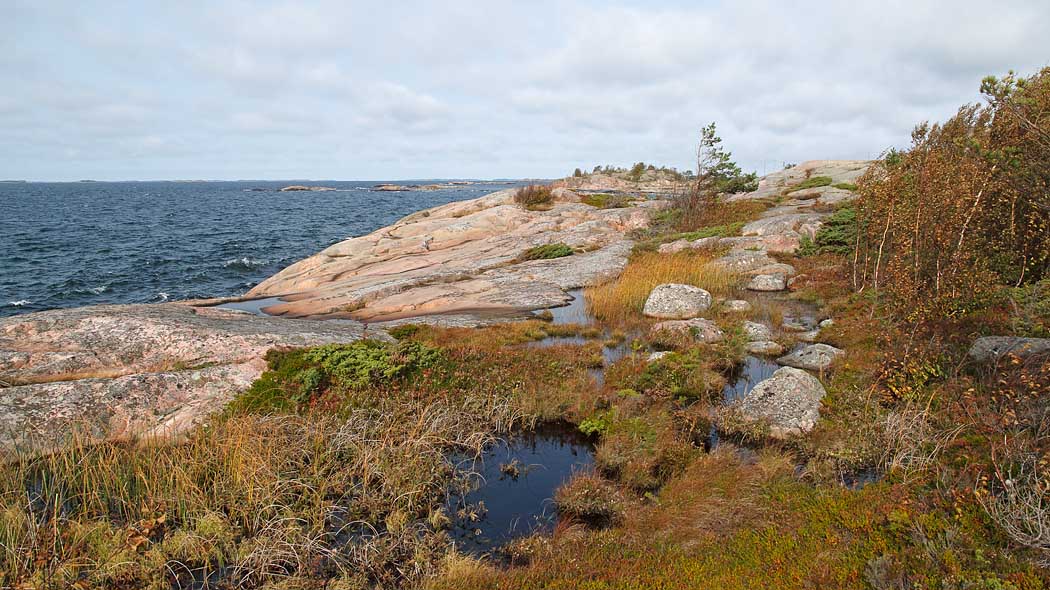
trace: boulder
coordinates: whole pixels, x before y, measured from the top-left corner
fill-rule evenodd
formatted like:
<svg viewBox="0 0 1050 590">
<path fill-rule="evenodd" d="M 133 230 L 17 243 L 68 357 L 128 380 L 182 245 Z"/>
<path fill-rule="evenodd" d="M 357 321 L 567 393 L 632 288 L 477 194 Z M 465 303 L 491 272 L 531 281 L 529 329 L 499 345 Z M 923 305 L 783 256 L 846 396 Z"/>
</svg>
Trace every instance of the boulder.
<svg viewBox="0 0 1050 590">
<path fill-rule="evenodd" d="M 711 293 L 703 289 L 689 285 L 668 283 L 657 286 L 651 292 L 644 305 L 643 314 L 648 317 L 663 319 L 683 319 L 694 318 L 709 309 L 712 303 Z"/>
<path fill-rule="evenodd" d="M 746 347 L 746 351 L 751 354 L 767 356 L 774 356 L 782 354 L 784 350 L 783 346 L 774 341 L 756 341 L 747 343 Z"/>
<path fill-rule="evenodd" d="M 651 353 L 647 358 L 648 362 L 653 362 L 658 360 L 670 354 L 670 351 L 657 351 Z"/>
<path fill-rule="evenodd" d="M 674 320 L 657 323 L 650 329 L 650 336 L 658 341 L 660 332 L 666 332 L 687 335 L 699 342 L 708 343 L 715 343 L 724 339 L 724 334 L 714 321 L 701 318 L 696 318 L 685 320 Z"/>
<path fill-rule="evenodd" d="M 787 288 L 787 284 L 785 276 L 781 274 L 761 274 L 753 277 L 747 286 L 747 290 L 767 292 L 782 291 Z"/>
<path fill-rule="evenodd" d="M 830 366 L 834 359 L 844 354 L 843 350 L 821 343 L 810 345 L 777 359 L 778 363 L 785 366 L 816 371 L 824 371 Z"/>
<path fill-rule="evenodd" d="M 1050 338 L 1035 338 L 1000 336 L 979 337 L 971 347 L 968 354 L 970 358 L 978 362 L 985 363 L 997 361 L 1008 355 L 1023 359 L 1038 355 L 1050 355 Z"/>
<path fill-rule="evenodd" d="M 723 309 L 728 312 L 739 313 L 745 313 L 753 309 L 749 301 L 736 299 L 738 300 L 728 300 L 723 303 Z"/>
<path fill-rule="evenodd" d="M 772 376 L 760 382 L 738 402 L 737 408 L 745 417 L 756 420 L 764 420 L 769 422 L 772 436 L 780 438 L 795 434 L 800 434 L 812 430 L 818 420 L 821 401 L 825 394 L 825 389 L 816 377 L 800 369 L 789 367 L 783 367 L 774 372 Z"/>
<path fill-rule="evenodd" d="M 745 334 L 750 342 L 763 341 L 769 341 L 773 339 L 772 330 L 767 326 L 760 323 L 749 321 L 745 321 L 743 324 L 743 329 Z"/>
</svg>

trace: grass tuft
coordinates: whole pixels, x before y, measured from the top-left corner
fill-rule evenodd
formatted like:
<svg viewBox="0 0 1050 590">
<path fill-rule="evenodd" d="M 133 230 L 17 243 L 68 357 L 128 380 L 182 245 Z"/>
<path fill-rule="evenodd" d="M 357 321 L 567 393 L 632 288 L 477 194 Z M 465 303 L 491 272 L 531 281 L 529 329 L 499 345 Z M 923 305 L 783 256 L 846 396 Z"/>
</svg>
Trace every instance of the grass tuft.
<svg viewBox="0 0 1050 590">
<path fill-rule="evenodd" d="M 515 192 L 513 198 L 515 203 L 527 210 L 536 211 L 540 211 L 549 210 L 553 205 L 553 195 L 551 187 L 544 185 L 529 185 L 520 188 Z"/>
<path fill-rule="evenodd" d="M 516 259 L 519 261 L 523 261 L 553 259 L 573 255 L 574 251 L 571 247 L 563 243 L 553 243 L 533 247 L 526 250 Z"/>
</svg>

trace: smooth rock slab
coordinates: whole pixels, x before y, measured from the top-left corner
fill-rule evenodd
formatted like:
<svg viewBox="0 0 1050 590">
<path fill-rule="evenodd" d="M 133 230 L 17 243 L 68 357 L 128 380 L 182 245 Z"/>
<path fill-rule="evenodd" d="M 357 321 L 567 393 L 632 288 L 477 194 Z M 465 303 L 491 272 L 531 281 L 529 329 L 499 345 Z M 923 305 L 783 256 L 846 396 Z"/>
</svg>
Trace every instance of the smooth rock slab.
<svg viewBox="0 0 1050 590">
<path fill-rule="evenodd" d="M 670 332 L 689 336 L 699 342 L 708 343 L 715 343 L 724 339 L 724 334 L 714 321 L 700 318 L 685 320 L 674 320 L 657 323 L 651 329 L 650 333 L 651 337 L 657 338 L 661 332 Z"/>
<path fill-rule="evenodd" d="M 646 301 L 643 310 L 644 316 L 662 319 L 685 319 L 694 318 L 709 309 L 712 303 L 712 298 L 709 292 L 703 289 L 690 285 L 672 283 L 659 285 L 653 289 Z"/>
<path fill-rule="evenodd" d="M 777 359 L 778 363 L 785 366 L 816 371 L 825 371 L 836 358 L 844 354 L 844 350 L 822 343 L 809 345 L 799 350 Z"/>
<path fill-rule="evenodd" d="M 746 417 L 757 420 L 767 420 L 770 424 L 772 437 L 781 437 L 808 432 L 814 427 L 818 419 L 821 401 L 826 392 L 819 380 L 811 374 L 797 368 L 785 367 L 775 371 L 771 377 L 760 382 L 738 402 L 737 408 Z"/>
<path fill-rule="evenodd" d="M 984 363 L 997 361 L 1007 355 L 1011 355 L 1023 359 L 1036 355 L 1045 354 L 1050 355 L 1050 338 L 1035 338 L 1000 336 L 988 336 L 979 338 L 974 342 L 968 354 L 975 361 Z"/>
<path fill-rule="evenodd" d="M 762 274 L 754 276 L 747 286 L 747 289 L 754 291 L 769 292 L 782 291 L 787 288 L 787 282 L 785 276 L 780 274 Z"/>
</svg>

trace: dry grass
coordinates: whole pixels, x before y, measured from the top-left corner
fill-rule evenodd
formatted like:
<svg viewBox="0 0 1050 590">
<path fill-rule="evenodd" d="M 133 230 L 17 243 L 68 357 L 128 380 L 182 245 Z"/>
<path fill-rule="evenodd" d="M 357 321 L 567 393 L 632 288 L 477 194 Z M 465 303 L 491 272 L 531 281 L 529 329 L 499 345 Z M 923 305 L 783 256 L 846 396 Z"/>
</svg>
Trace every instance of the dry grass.
<svg viewBox="0 0 1050 590">
<path fill-rule="evenodd" d="M 515 203 L 527 210 L 538 211 L 549 210 L 553 205 L 553 196 L 551 187 L 544 185 L 529 185 L 520 188 L 515 192 L 513 198 Z"/>
<path fill-rule="evenodd" d="M 737 281 L 736 275 L 708 264 L 715 258 L 715 253 L 704 251 L 684 251 L 673 254 L 660 254 L 652 252 L 642 252 L 634 255 L 621 275 L 615 280 L 600 286 L 588 288 L 585 292 L 585 297 L 592 313 L 603 322 L 614 325 L 628 324 L 639 320 L 646 300 L 654 287 L 666 283 L 679 283 L 693 285 L 707 290 L 714 295 L 722 296 L 729 295 Z"/>
</svg>

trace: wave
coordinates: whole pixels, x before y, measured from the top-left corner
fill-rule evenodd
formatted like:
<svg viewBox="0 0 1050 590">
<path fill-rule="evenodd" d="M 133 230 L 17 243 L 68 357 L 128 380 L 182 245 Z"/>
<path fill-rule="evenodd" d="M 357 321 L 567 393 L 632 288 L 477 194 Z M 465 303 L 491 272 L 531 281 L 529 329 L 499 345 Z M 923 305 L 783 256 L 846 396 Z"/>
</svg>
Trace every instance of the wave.
<svg viewBox="0 0 1050 590">
<path fill-rule="evenodd" d="M 23 300 L 9 301 L 8 305 L 15 307 L 20 307 L 31 304 L 33 302 L 29 300 L 21 299 Z"/>
<path fill-rule="evenodd" d="M 169 300 L 169 294 L 165 292 L 160 292 L 156 295 L 160 302 L 165 302 Z"/>
<path fill-rule="evenodd" d="M 242 257 L 237 259 L 231 259 L 227 260 L 222 264 L 226 268 L 230 268 L 246 270 L 255 270 L 269 264 L 269 260 L 265 259 L 255 259 L 247 257 Z"/>
</svg>

